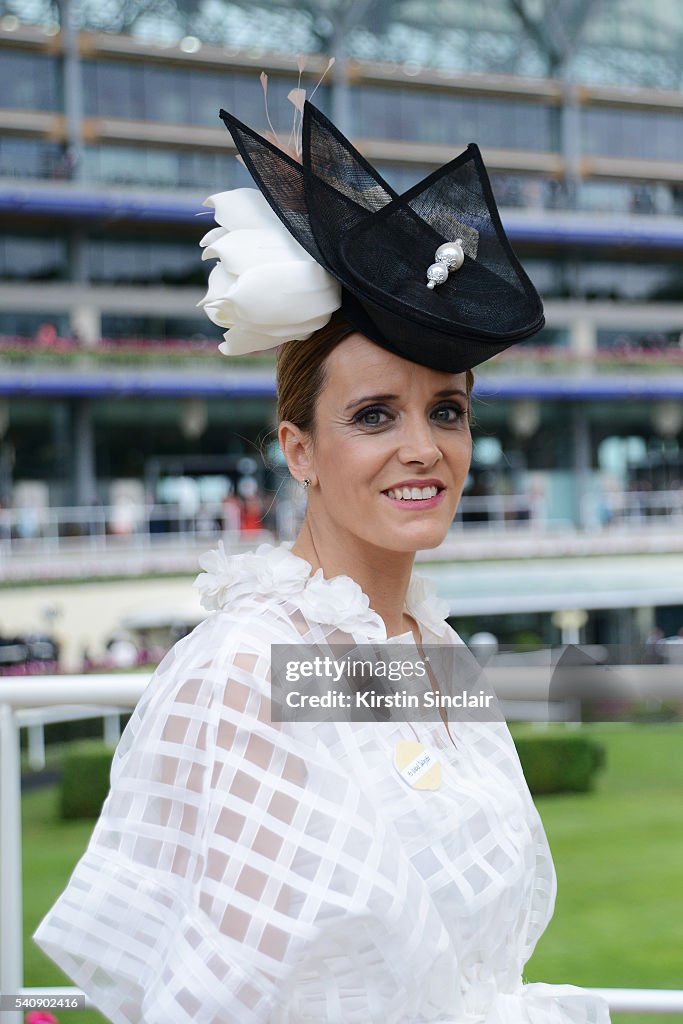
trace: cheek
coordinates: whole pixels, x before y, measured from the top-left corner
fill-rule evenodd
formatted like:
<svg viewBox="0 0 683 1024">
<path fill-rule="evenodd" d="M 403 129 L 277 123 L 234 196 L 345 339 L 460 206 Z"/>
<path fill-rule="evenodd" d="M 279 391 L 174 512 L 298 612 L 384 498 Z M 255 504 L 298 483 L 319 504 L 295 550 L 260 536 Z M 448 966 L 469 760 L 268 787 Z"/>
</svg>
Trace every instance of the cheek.
<svg viewBox="0 0 683 1024">
<path fill-rule="evenodd" d="M 471 457 L 472 447 L 472 437 L 469 428 L 462 427 L 449 433 L 448 439 L 442 443 L 442 450 L 447 451 L 452 458 L 460 460 Z"/>
<path fill-rule="evenodd" d="M 458 436 L 449 447 L 449 451 L 448 460 L 450 464 L 453 475 L 460 484 L 463 485 L 470 468 L 472 456 L 472 439 L 469 431 Z"/>
<path fill-rule="evenodd" d="M 379 437 L 355 436 L 351 435 L 343 436 L 337 435 L 326 438 L 324 444 L 319 444 L 317 453 L 321 482 L 325 482 L 328 493 L 345 488 L 354 483 L 358 486 L 355 495 L 359 495 L 364 484 L 372 484 L 386 463 L 388 455 L 384 444 Z"/>
</svg>

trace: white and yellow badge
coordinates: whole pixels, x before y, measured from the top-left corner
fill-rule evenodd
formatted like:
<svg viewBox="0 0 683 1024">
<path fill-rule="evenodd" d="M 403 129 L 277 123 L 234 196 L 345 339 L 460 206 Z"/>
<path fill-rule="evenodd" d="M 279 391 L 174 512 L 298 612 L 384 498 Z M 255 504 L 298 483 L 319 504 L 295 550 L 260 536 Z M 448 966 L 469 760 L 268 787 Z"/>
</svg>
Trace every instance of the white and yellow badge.
<svg viewBox="0 0 683 1024">
<path fill-rule="evenodd" d="M 441 787 L 441 766 L 435 754 L 423 744 L 416 741 L 397 741 L 394 750 L 394 766 L 406 784 L 415 789 L 424 790 L 435 790 Z"/>
</svg>

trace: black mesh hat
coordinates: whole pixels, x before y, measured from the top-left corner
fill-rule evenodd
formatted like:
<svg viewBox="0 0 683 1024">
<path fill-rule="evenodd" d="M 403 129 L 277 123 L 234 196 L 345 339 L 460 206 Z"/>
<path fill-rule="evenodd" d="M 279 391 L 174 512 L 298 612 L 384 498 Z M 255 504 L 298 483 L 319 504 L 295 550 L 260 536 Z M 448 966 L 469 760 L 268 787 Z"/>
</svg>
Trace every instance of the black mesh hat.
<svg viewBox="0 0 683 1024">
<path fill-rule="evenodd" d="M 341 284 L 341 312 L 356 329 L 386 349 L 412 361 L 439 370 L 462 373 L 513 344 L 538 332 L 545 325 L 541 299 L 516 257 L 505 234 L 479 149 L 476 144 L 399 196 L 324 115 L 309 102 L 304 105 L 301 163 L 223 110 L 219 112 L 257 186 L 289 232 L 311 256 Z"/>
</svg>

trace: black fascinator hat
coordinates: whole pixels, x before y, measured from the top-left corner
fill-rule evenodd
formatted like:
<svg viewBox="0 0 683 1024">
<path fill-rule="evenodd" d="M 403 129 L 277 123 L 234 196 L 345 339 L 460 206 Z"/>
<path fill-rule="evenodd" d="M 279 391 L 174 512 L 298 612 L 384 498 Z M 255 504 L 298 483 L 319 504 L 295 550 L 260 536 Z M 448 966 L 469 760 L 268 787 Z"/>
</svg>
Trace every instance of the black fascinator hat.
<svg viewBox="0 0 683 1024">
<path fill-rule="evenodd" d="M 308 101 L 304 106 L 301 163 L 222 109 L 220 115 L 257 187 L 290 233 L 321 267 L 341 284 L 341 312 L 356 329 L 386 349 L 412 361 L 439 370 L 462 373 L 515 343 L 536 333 L 545 325 L 541 299 L 516 257 L 505 234 L 479 149 L 476 144 L 399 196 L 324 115 Z"/>
</svg>

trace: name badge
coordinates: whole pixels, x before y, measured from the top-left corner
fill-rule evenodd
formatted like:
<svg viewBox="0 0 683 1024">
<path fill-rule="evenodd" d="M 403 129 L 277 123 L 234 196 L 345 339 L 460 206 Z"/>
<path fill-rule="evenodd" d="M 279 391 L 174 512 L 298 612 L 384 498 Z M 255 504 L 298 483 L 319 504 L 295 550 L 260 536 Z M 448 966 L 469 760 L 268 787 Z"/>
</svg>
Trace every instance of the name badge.
<svg viewBox="0 0 683 1024">
<path fill-rule="evenodd" d="M 435 790 L 441 787 L 441 766 L 435 754 L 422 744 L 415 741 L 400 741 L 395 744 L 394 755 L 394 766 L 405 783 L 415 789 L 422 790 Z"/>
</svg>

